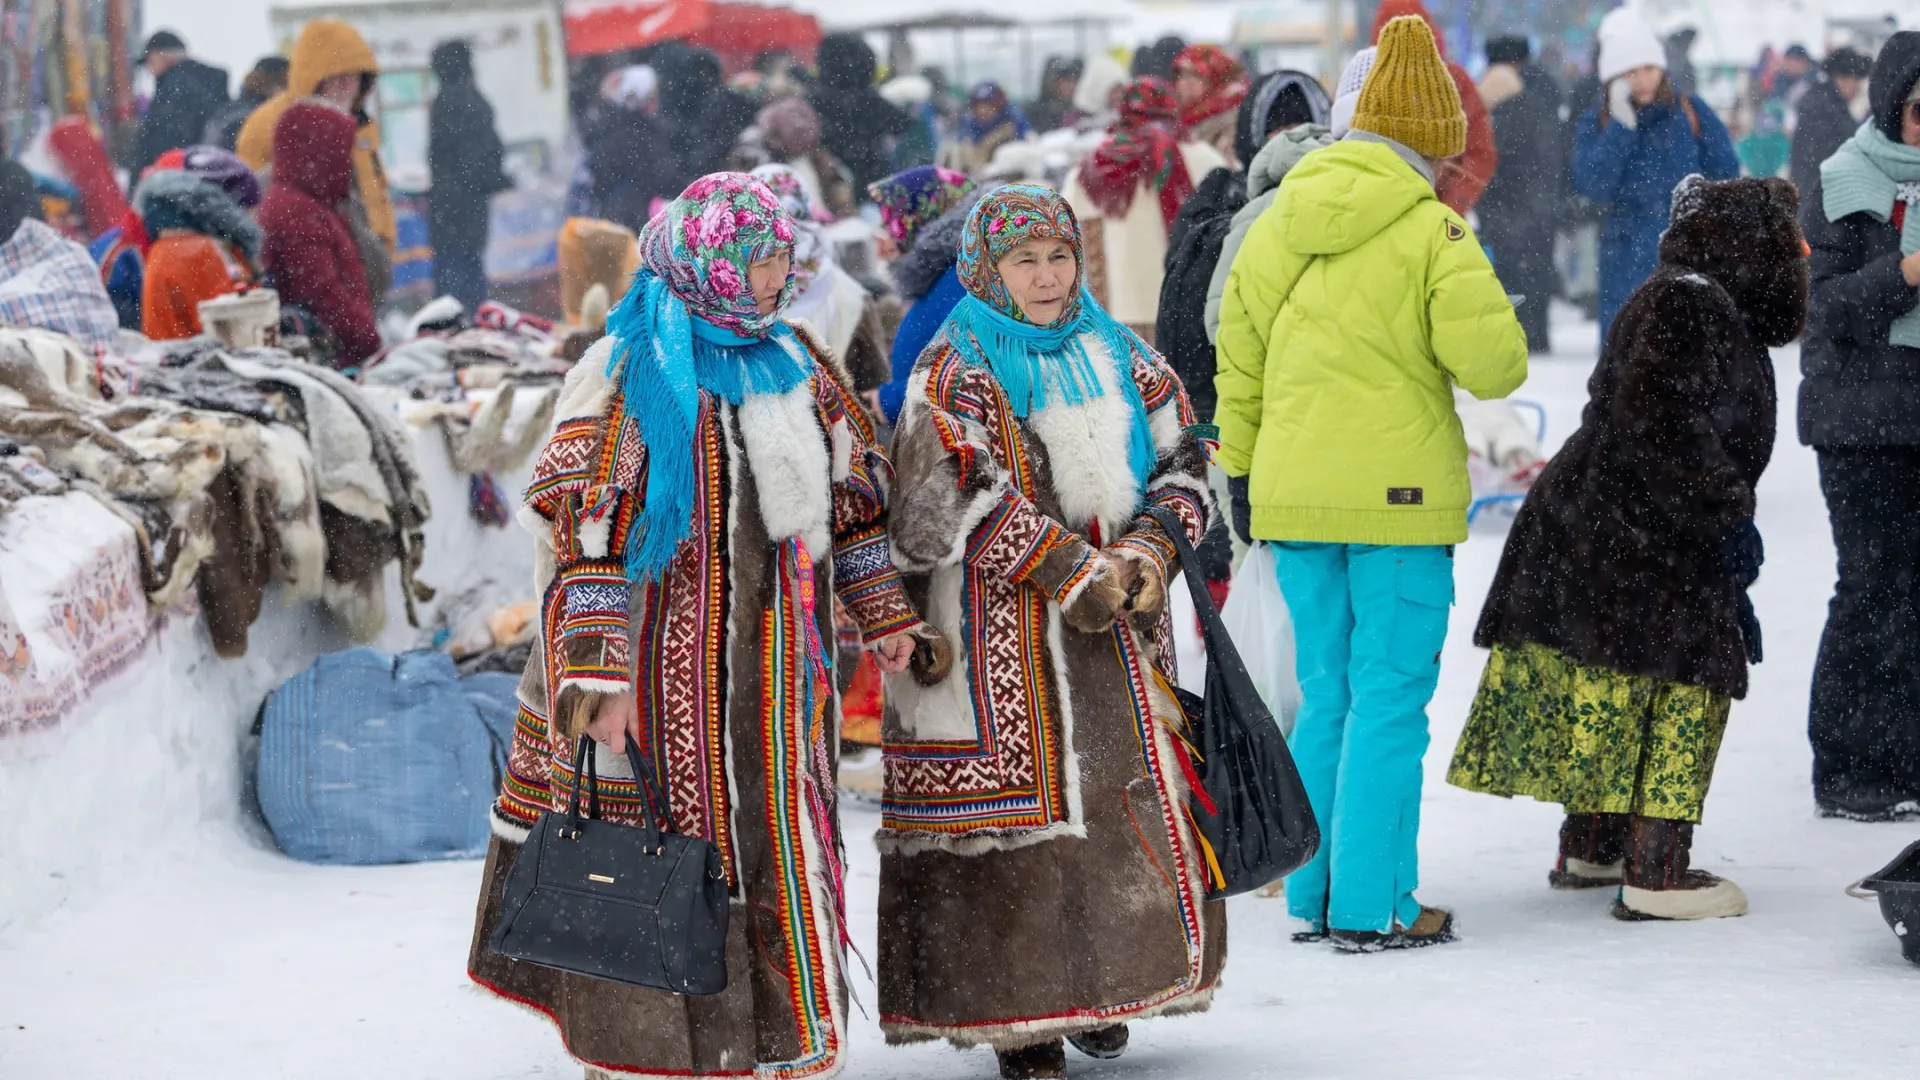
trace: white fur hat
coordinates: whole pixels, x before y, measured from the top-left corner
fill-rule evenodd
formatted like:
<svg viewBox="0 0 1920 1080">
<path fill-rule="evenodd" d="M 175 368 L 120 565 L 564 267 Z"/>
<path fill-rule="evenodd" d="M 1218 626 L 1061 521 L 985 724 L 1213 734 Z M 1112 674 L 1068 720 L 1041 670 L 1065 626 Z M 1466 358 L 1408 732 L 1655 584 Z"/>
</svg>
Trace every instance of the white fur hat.
<svg viewBox="0 0 1920 1080">
<path fill-rule="evenodd" d="M 1666 57 L 1663 45 L 1646 21 L 1634 10 L 1623 7 L 1606 14 L 1597 32 L 1600 45 L 1597 74 L 1604 83 L 1644 65 L 1666 69 Z"/>
<path fill-rule="evenodd" d="M 1341 138 L 1350 130 L 1360 94 L 1367 76 L 1372 69 L 1377 52 L 1376 47 L 1368 47 L 1355 53 L 1344 69 L 1336 86 L 1336 95 L 1332 107 L 1330 121 L 1331 132 L 1335 138 Z"/>
</svg>

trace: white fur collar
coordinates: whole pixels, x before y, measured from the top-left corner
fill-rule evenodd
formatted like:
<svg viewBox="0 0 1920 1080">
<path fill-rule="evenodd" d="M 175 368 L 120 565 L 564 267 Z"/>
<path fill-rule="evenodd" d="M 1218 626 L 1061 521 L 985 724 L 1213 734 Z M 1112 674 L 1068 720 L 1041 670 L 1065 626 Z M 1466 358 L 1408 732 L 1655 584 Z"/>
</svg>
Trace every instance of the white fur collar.
<svg viewBox="0 0 1920 1080">
<path fill-rule="evenodd" d="M 758 493 L 761 515 L 769 537 L 773 542 L 799 537 L 817 561 L 830 555 L 831 474 L 827 438 L 818 418 L 811 378 L 785 394 L 748 395 L 736 412 L 741 438 Z"/>
<path fill-rule="evenodd" d="M 851 434 L 838 424 L 831 434 L 835 445 L 831 459 L 816 409 L 812 378 L 784 394 L 749 395 L 736 411 L 738 426 L 758 492 L 762 519 L 773 542 L 799 536 L 815 559 L 827 558 L 831 542 L 831 482 L 850 471 Z M 589 349 L 566 377 L 556 410 L 556 421 L 605 415 L 617 388 L 605 371 L 616 340 L 606 336 Z M 525 510 L 522 523 L 538 537 L 550 540 L 550 524 Z"/>
<path fill-rule="evenodd" d="M 1047 450 L 1055 493 L 1059 499 L 1065 525 L 1078 530 L 1098 518 L 1103 537 L 1118 539 L 1138 511 L 1140 503 L 1138 485 L 1131 466 L 1129 448 L 1132 425 L 1129 402 L 1118 381 L 1120 376 L 1110 354 L 1094 335 L 1083 335 L 1082 341 L 1105 393 L 1076 405 L 1054 404 L 1032 412 L 1024 422 Z"/>
</svg>

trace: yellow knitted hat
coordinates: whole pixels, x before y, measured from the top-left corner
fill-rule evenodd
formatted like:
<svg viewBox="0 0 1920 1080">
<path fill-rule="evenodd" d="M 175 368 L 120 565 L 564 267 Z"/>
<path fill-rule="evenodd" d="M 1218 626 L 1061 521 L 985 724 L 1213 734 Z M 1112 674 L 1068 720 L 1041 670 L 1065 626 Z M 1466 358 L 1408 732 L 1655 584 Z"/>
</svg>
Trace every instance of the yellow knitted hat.
<svg viewBox="0 0 1920 1080">
<path fill-rule="evenodd" d="M 1465 152 L 1467 122 L 1458 91 L 1426 22 L 1415 16 L 1401 16 L 1388 22 L 1379 35 L 1377 56 L 1358 98 L 1352 127 L 1389 138 L 1430 159 L 1447 159 Z"/>
</svg>

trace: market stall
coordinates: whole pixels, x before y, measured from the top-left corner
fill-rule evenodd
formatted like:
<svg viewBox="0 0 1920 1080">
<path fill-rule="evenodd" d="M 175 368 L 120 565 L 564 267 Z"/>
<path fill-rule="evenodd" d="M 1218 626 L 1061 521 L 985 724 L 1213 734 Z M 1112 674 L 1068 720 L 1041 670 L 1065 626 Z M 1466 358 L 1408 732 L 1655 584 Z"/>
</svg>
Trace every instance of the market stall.
<svg viewBox="0 0 1920 1080">
<path fill-rule="evenodd" d="M 529 606 L 533 567 L 532 538 L 508 522 L 510 505 L 528 480 L 528 460 L 548 430 L 564 364 L 550 359 L 556 344 L 537 331 L 455 325 L 417 334 L 370 366 L 361 385 L 272 349 L 229 350 L 206 338 L 92 362 L 59 334 L 0 330 L 0 912 L 28 914 L 47 909 L 122 859 L 149 855 L 186 822 L 240 817 L 242 765 L 235 752 L 269 692 L 324 654 L 362 643 L 393 653 L 431 647 L 471 662 L 520 643 L 528 628 L 500 612 Z"/>
</svg>

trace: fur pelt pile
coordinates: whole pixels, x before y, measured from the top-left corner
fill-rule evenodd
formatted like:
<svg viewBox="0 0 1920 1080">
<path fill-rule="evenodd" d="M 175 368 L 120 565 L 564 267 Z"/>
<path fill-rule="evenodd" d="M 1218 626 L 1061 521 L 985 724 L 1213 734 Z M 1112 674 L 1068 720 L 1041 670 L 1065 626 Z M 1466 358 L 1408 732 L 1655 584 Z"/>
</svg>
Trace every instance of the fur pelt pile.
<svg viewBox="0 0 1920 1080">
<path fill-rule="evenodd" d="M 399 558 L 408 609 L 432 593 L 414 581 L 428 507 L 406 438 L 384 408 L 375 407 L 349 380 L 265 349 L 236 357 L 204 343 L 142 381 L 139 395 L 102 401 L 90 367 L 70 363 L 56 342 L 9 330 L 0 333 L 0 439 L 50 472 L 62 486 L 90 494 L 134 529 L 140 548 L 145 591 L 152 609 L 166 611 L 195 588 L 218 654 L 242 656 L 268 584 L 277 583 L 291 602 L 324 600 L 358 641 L 371 640 L 385 624 L 384 564 Z M 46 492 L 0 484 L 0 514 L 17 498 Z"/>
</svg>

